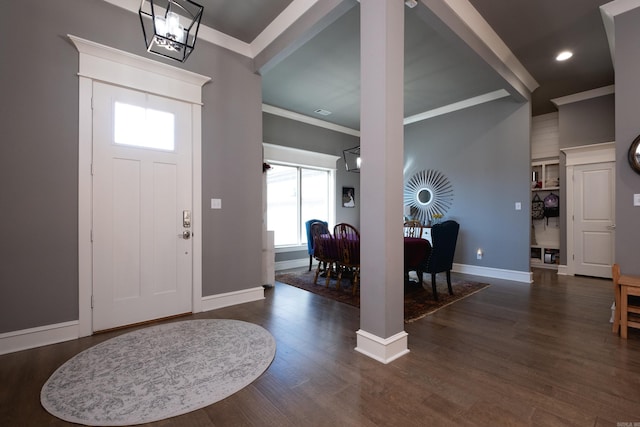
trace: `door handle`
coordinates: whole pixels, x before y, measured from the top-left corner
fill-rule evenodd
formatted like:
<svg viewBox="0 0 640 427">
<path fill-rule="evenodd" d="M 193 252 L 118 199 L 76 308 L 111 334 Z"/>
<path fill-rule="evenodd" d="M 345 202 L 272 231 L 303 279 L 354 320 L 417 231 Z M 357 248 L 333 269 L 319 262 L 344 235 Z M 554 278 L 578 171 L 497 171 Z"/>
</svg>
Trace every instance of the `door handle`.
<svg viewBox="0 0 640 427">
<path fill-rule="evenodd" d="M 616 225 L 614 224 L 607 226 L 607 229 L 611 230 L 615 230 L 616 229 Z"/>
<path fill-rule="evenodd" d="M 190 239 L 191 235 L 191 232 L 188 230 L 184 230 L 182 234 L 178 234 L 178 237 L 180 237 L 186 240 Z"/>
</svg>

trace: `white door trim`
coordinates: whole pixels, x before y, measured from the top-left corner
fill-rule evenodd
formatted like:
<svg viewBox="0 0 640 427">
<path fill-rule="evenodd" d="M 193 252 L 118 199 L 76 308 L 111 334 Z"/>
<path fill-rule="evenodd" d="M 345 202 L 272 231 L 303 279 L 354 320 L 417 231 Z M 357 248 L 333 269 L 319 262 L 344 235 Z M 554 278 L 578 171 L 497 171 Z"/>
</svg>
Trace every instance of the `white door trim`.
<svg viewBox="0 0 640 427">
<path fill-rule="evenodd" d="M 201 185 L 202 181 L 201 160 L 202 87 L 210 78 L 73 36 L 67 35 L 79 51 L 79 131 L 78 160 L 79 164 L 78 191 L 78 224 L 79 306 L 78 331 L 80 337 L 91 335 L 93 331 L 91 305 L 92 283 L 92 247 L 91 243 L 92 205 L 92 184 L 91 173 L 92 151 L 92 93 L 93 79 L 187 102 L 192 105 L 193 165 L 193 277 L 192 310 L 197 313 L 202 310 L 202 213 Z"/>
<path fill-rule="evenodd" d="M 574 184 L 573 179 L 575 166 L 598 163 L 611 162 L 615 162 L 615 142 L 604 143 L 573 147 L 567 147 L 560 150 L 566 155 L 566 160 L 565 164 L 566 168 L 565 180 L 566 184 L 566 236 L 567 264 L 565 273 L 568 275 L 575 275 L 575 263 L 573 256 L 575 250 L 574 243 L 574 220 L 573 222 L 575 200 L 574 195 Z"/>
</svg>

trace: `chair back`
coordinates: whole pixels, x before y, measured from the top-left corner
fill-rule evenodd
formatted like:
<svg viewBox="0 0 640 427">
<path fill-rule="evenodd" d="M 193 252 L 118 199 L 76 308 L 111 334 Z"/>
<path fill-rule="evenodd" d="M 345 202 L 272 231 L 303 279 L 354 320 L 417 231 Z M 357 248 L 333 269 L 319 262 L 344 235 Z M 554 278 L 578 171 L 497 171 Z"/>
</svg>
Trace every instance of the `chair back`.
<svg viewBox="0 0 640 427">
<path fill-rule="evenodd" d="M 319 219 L 312 219 L 305 222 L 306 231 L 307 237 L 307 242 L 308 254 L 312 256 L 314 255 L 314 238 L 311 232 L 311 228 L 312 224 L 317 222 L 322 223 L 329 234 L 328 227 L 328 223 Z"/>
<path fill-rule="evenodd" d="M 334 238 L 327 229 L 325 233 L 316 233 L 314 236 L 314 257 L 322 262 L 331 263 L 336 262 L 338 258 L 338 249 Z"/>
<path fill-rule="evenodd" d="M 437 273 L 451 270 L 453 262 L 459 229 L 459 224 L 455 221 L 449 220 L 442 223 L 434 225 L 431 229 L 432 247 L 431 255 L 428 260 L 425 272 L 433 273 Z"/>
<path fill-rule="evenodd" d="M 338 250 L 338 263 L 347 267 L 359 267 L 360 263 L 360 238 L 358 230 L 350 224 L 344 223 L 339 223 L 334 228 L 334 238 L 335 238 Z"/>
<path fill-rule="evenodd" d="M 411 237 L 422 238 L 423 226 L 420 221 L 416 220 L 408 220 L 404 222 L 404 237 Z"/>
</svg>

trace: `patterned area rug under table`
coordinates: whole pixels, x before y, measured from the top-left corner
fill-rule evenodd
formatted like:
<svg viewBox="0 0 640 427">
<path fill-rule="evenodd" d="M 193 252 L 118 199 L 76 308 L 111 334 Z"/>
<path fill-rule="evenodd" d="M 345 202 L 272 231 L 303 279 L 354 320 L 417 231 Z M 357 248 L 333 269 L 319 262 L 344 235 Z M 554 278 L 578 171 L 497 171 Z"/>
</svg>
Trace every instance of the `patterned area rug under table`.
<svg viewBox="0 0 640 427">
<path fill-rule="evenodd" d="M 444 274 L 437 275 L 438 301 L 434 300 L 431 286 L 430 275 L 426 273 L 423 285 L 412 281 L 405 282 L 404 289 L 404 323 L 410 323 L 420 319 L 446 306 L 450 305 L 486 288 L 489 284 L 452 278 L 452 286 L 454 295 L 449 295 Z M 342 279 L 340 289 L 336 289 L 336 279 L 330 278 L 328 288 L 325 284 L 326 277 L 318 277 L 317 285 L 313 283 L 315 271 L 298 270 L 294 271 L 277 273 L 275 277 L 276 281 L 300 288 L 319 295 L 357 307 L 360 307 L 360 290 L 353 296 L 349 279 Z M 360 288 L 366 287 L 366 283 L 361 283 Z M 411 276 L 416 279 L 415 274 Z"/>
</svg>

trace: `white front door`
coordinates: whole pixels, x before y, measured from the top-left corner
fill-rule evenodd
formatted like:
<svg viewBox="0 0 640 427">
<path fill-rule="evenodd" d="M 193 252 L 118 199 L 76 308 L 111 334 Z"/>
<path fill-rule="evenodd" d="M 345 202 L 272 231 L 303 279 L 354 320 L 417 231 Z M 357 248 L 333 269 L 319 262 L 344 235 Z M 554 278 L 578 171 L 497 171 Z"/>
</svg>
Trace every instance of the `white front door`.
<svg viewBox="0 0 640 427">
<path fill-rule="evenodd" d="M 93 87 L 93 189 L 92 214 L 93 268 L 92 274 L 93 310 L 93 330 L 98 331 L 192 311 L 192 242 L 190 238 L 192 210 L 192 160 L 191 109 L 187 103 L 105 84 L 94 82 Z"/>
<path fill-rule="evenodd" d="M 614 257 L 615 229 L 615 162 L 605 162 L 596 164 L 580 165 L 574 166 L 574 184 L 575 188 L 574 201 L 575 274 L 607 278 L 611 278 L 611 268 Z"/>
</svg>

